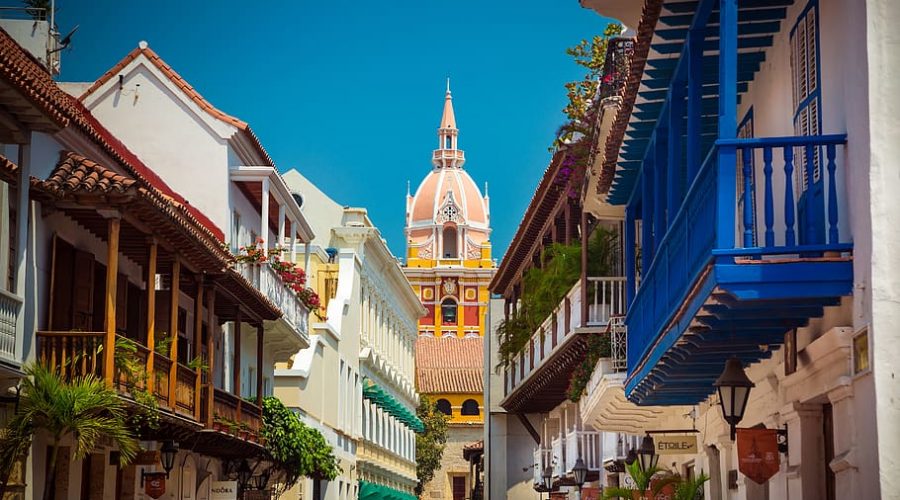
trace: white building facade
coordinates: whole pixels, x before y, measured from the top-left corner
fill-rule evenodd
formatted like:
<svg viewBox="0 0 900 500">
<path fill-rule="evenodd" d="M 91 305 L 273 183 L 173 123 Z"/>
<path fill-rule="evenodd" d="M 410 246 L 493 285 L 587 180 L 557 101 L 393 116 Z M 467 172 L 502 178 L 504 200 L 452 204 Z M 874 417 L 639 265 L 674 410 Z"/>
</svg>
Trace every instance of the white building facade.
<svg viewBox="0 0 900 500">
<path fill-rule="evenodd" d="M 291 365 L 276 371 L 278 396 L 292 406 L 295 400 L 305 421 L 319 428 L 332 440 L 343 467 L 343 475 L 326 485 L 307 480 L 302 490 L 311 494 L 301 497 L 326 499 L 368 498 L 385 492 L 384 488 L 408 495 L 416 485 L 415 463 L 415 420 L 408 418 L 415 415 L 418 397 L 413 384 L 415 325 L 418 318 L 424 311 L 390 251 L 363 209 L 341 206 L 329 198 L 298 172 L 289 170 L 285 175 L 289 188 L 303 200 L 302 210 L 312 222 L 317 235 L 310 245 L 311 258 L 307 271 L 311 281 L 320 285 L 318 291 L 326 305 L 325 316 L 312 323 L 311 346 L 296 354 Z"/>
</svg>

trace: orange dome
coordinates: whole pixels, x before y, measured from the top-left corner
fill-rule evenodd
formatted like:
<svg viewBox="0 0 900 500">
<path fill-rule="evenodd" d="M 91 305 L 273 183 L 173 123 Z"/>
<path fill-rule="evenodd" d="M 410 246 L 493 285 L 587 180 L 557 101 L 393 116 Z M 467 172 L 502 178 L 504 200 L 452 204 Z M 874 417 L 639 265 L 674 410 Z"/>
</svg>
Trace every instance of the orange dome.
<svg viewBox="0 0 900 500">
<path fill-rule="evenodd" d="M 487 202 L 474 181 L 465 170 L 458 168 L 439 168 L 431 171 L 421 183 L 408 205 L 407 226 L 411 228 L 418 226 L 442 224 L 447 222 L 487 229 L 489 225 L 489 216 Z"/>
</svg>

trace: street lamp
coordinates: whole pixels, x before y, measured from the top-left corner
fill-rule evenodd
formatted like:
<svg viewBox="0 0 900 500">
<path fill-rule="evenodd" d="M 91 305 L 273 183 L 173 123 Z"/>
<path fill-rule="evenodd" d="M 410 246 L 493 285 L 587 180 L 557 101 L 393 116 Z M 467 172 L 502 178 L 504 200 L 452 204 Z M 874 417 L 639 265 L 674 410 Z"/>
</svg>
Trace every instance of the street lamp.
<svg viewBox="0 0 900 500">
<path fill-rule="evenodd" d="M 270 474 L 269 469 L 264 469 L 258 475 L 253 477 L 254 482 L 254 486 L 256 490 L 265 490 L 268 484 Z"/>
<path fill-rule="evenodd" d="M 175 460 L 178 450 L 178 448 L 173 440 L 165 440 L 160 450 L 160 457 L 162 466 L 166 473 L 167 478 L 169 477 L 169 473 L 174 467 Z"/>
<path fill-rule="evenodd" d="M 579 457 L 576 461 L 573 467 L 572 471 L 574 476 L 574 480 L 578 489 L 578 493 L 577 498 L 580 500 L 582 495 L 582 490 L 583 486 L 586 481 L 587 472 L 587 468 L 583 460 Z"/>
<path fill-rule="evenodd" d="M 730 425 L 730 437 L 733 442 L 736 436 L 736 426 L 743 418 L 749 396 L 750 391 L 755 385 L 747 376 L 739 359 L 732 356 L 726 363 L 723 372 L 713 385 L 717 387 L 724 420 Z"/>
<path fill-rule="evenodd" d="M 658 463 L 659 457 L 655 452 L 655 444 L 651 434 L 646 434 L 643 438 L 638 454 L 638 459 L 641 470 L 646 471 L 650 470 L 656 467 Z"/>
<path fill-rule="evenodd" d="M 551 465 L 547 465 L 542 472 L 542 486 L 544 491 L 548 492 L 548 499 L 549 497 L 549 493 L 552 489 L 552 477 L 553 473 Z"/>
</svg>

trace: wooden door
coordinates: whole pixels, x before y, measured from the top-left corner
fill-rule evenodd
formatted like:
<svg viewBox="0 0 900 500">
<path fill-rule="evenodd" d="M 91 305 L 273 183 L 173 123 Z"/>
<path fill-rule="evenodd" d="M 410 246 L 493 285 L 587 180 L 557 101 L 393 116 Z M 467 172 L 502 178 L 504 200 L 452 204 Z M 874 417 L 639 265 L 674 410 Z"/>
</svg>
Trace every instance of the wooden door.
<svg viewBox="0 0 900 500">
<path fill-rule="evenodd" d="M 466 493 L 466 476 L 453 476 L 452 479 L 452 496 L 453 500 L 465 500 L 467 496 Z"/>
<path fill-rule="evenodd" d="M 93 255 L 87 252 L 75 250 L 74 261 L 74 267 L 70 270 L 73 276 L 72 299 L 72 329 L 78 329 L 84 331 L 93 331 L 94 297 L 94 273 L 95 263 Z M 56 272 L 61 273 L 69 272 L 68 270 L 58 268 Z"/>
</svg>

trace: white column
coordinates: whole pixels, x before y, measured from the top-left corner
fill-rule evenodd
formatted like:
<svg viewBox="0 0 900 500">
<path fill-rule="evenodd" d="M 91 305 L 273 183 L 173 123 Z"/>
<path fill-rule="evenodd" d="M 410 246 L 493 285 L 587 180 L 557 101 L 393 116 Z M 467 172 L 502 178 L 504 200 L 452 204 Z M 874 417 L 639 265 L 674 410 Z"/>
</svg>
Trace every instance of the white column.
<svg viewBox="0 0 900 500">
<path fill-rule="evenodd" d="M 296 246 L 298 242 L 297 239 L 297 223 L 295 219 L 290 219 L 291 231 L 290 254 L 290 261 L 296 265 Z M 309 270 L 308 267 L 308 263 L 304 262 L 304 269 L 308 274 Z"/>
<path fill-rule="evenodd" d="M 278 245 L 283 248 L 286 244 L 286 210 L 284 204 L 279 204 L 278 206 L 279 210 L 278 217 L 279 224 L 278 229 Z"/>
<path fill-rule="evenodd" d="M 261 195 L 261 232 L 260 236 L 262 239 L 263 244 L 262 245 L 265 250 L 268 250 L 268 230 L 269 208 L 270 186 L 270 182 L 268 178 L 263 178 L 261 185 L 262 192 Z"/>
<path fill-rule="evenodd" d="M 793 500 L 811 500 L 824 498 L 824 476 L 820 469 L 820 465 L 824 459 L 822 445 L 823 440 L 822 413 L 820 405 L 810 404 L 792 403 L 781 410 L 781 414 L 788 427 L 788 455 L 787 459 L 790 472 L 788 478 L 788 496 Z"/>
</svg>

